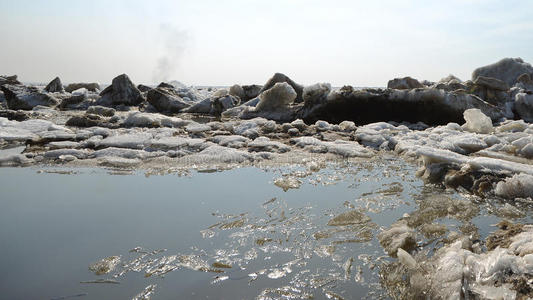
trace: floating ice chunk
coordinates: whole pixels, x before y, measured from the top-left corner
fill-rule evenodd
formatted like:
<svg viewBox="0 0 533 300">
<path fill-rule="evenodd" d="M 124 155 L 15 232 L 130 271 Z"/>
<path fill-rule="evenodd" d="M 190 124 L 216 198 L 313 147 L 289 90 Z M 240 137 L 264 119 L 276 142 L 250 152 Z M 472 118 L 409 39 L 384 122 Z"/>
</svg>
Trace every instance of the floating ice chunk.
<svg viewBox="0 0 533 300">
<path fill-rule="evenodd" d="M 255 156 L 247 152 L 231 148 L 219 146 L 220 145 L 211 145 L 197 154 L 189 155 L 180 159 L 191 164 L 202 164 L 225 163 L 239 163 L 250 162 L 254 160 Z"/>
<path fill-rule="evenodd" d="M 131 112 L 127 117 L 124 122 L 124 126 L 133 127 L 157 127 L 161 126 L 161 123 L 162 115 L 158 114 L 147 113 L 137 112 Z"/>
<path fill-rule="evenodd" d="M 59 149 L 55 150 L 51 150 L 44 153 L 44 157 L 50 159 L 57 159 L 61 157 L 59 156 L 64 156 L 69 155 L 73 156 L 79 159 L 84 159 L 89 155 L 89 151 L 85 149 Z"/>
<path fill-rule="evenodd" d="M 25 155 L 21 154 L 11 154 L 13 155 L 1 156 L 0 157 L 0 166 L 22 166 L 30 164 L 34 161 L 33 160 L 26 157 Z"/>
<path fill-rule="evenodd" d="M 188 125 L 185 128 L 186 131 L 193 134 L 205 132 L 211 130 L 211 128 L 210 126 L 206 124 L 193 123 Z"/>
<path fill-rule="evenodd" d="M 516 174 L 512 176 L 512 177 L 498 183 L 495 190 L 496 195 L 502 197 L 511 199 L 518 198 L 522 198 L 533 197 L 533 176 L 526 174 Z"/>
<path fill-rule="evenodd" d="M 253 118 L 255 119 L 247 120 L 242 122 L 238 125 L 234 127 L 234 133 L 238 135 L 243 135 L 246 131 L 251 130 L 257 130 L 269 120 L 262 118 Z"/>
<path fill-rule="evenodd" d="M 298 147 L 304 148 L 308 146 L 319 146 L 323 145 L 324 142 L 319 140 L 318 139 L 313 137 L 306 136 L 304 137 L 300 137 L 291 139 L 291 142 L 295 144 Z"/>
<path fill-rule="evenodd" d="M 246 146 L 251 140 L 248 138 L 238 135 L 230 135 L 228 136 L 221 135 L 217 136 L 214 136 L 211 140 L 221 146 L 233 148 L 241 148 Z"/>
<path fill-rule="evenodd" d="M 127 134 L 119 134 L 112 136 L 107 137 L 102 140 L 98 143 L 98 147 L 104 148 L 107 147 L 130 148 L 131 149 L 143 149 L 148 142 L 152 139 L 152 135 L 148 133 L 131 133 Z"/>
<path fill-rule="evenodd" d="M 76 138 L 76 135 L 69 130 L 69 131 L 58 130 L 54 130 L 52 131 L 48 131 L 39 133 L 40 138 L 52 141 L 65 140 L 72 140 Z"/>
<path fill-rule="evenodd" d="M 163 137 L 158 139 L 154 139 L 147 143 L 147 148 L 154 150 L 164 150 L 162 151 L 185 149 L 191 151 L 197 152 L 202 150 L 206 148 L 211 144 L 202 139 L 184 137 L 176 136 L 172 136 L 168 137 Z"/>
<path fill-rule="evenodd" d="M 249 151 L 258 152 L 269 152 L 284 153 L 290 151 L 290 147 L 280 142 L 275 141 L 271 141 L 268 137 L 258 137 L 253 141 L 249 143 L 248 142 Z"/>
<path fill-rule="evenodd" d="M 78 148 L 80 147 L 80 143 L 79 142 L 67 141 L 60 141 L 56 142 L 51 142 L 46 145 L 51 149 L 57 149 L 68 148 L 72 149 L 73 148 Z"/>
<path fill-rule="evenodd" d="M 90 158 L 97 158 L 114 157 L 118 157 L 132 159 L 143 159 L 148 156 L 148 152 L 141 150 L 136 150 L 132 149 L 122 148 L 109 147 L 104 149 L 98 150 L 90 154 Z"/>
<path fill-rule="evenodd" d="M 506 122 L 496 128 L 496 132 L 522 132 L 528 128 L 528 125 L 522 120 L 516 120 L 518 121 L 514 121 Z"/>
<path fill-rule="evenodd" d="M 103 139 L 103 137 L 99 135 L 94 135 L 96 136 L 91 136 L 91 137 L 81 142 L 80 143 L 80 148 L 95 148 L 98 143 Z"/>
<path fill-rule="evenodd" d="M 60 126 L 57 125 L 49 121 L 38 119 L 31 119 L 33 120 L 28 120 L 20 122 L 15 121 L 11 121 L 10 125 L 17 128 L 24 129 L 28 130 L 34 133 L 37 133 L 50 130 L 54 130 L 61 129 L 68 130 L 67 128 Z"/>
<path fill-rule="evenodd" d="M 92 133 L 94 135 L 98 135 L 104 137 L 110 136 L 112 131 L 110 129 L 101 127 L 90 127 L 84 129 Z"/>
<path fill-rule="evenodd" d="M 493 131 L 492 120 L 480 111 L 482 110 L 471 108 L 473 109 L 468 109 L 464 111 L 463 115 L 466 122 L 463 126 L 464 129 L 471 132 L 482 133 L 489 133 Z"/>
<path fill-rule="evenodd" d="M 293 143 L 298 147 L 300 147 L 309 150 L 310 152 L 329 153 L 335 154 L 346 157 L 371 157 L 375 154 L 373 151 L 364 147 L 356 142 L 340 140 L 337 140 L 333 142 L 327 142 L 319 140 L 313 137 L 309 137 L 300 137 L 291 139 L 291 143 Z"/>
<path fill-rule="evenodd" d="M 184 127 L 193 122 L 194 121 L 188 120 L 184 120 L 180 118 L 176 117 L 172 117 L 164 116 L 161 119 L 161 125 L 167 127 L 179 128 Z"/>
<path fill-rule="evenodd" d="M 127 117 L 124 122 L 124 126 L 131 127 L 158 127 L 162 126 L 167 127 L 175 127 L 173 128 L 183 127 L 194 122 L 189 120 L 184 120 L 180 118 L 174 117 L 165 116 L 160 114 L 156 114 L 139 112 L 132 112 Z"/>
<path fill-rule="evenodd" d="M 130 168 L 135 167 L 141 163 L 141 160 L 137 159 L 132 159 L 120 157 L 104 157 L 99 161 L 99 165 L 108 167 L 117 168 Z"/>
<path fill-rule="evenodd" d="M 336 154 L 345 157 L 371 157 L 375 154 L 373 151 L 366 148 L 356 142 L 340 140 L 337 140 L 333 142 L 324 142 L 324 146 L 325 145 L 329 153 Z"/>
</svg>

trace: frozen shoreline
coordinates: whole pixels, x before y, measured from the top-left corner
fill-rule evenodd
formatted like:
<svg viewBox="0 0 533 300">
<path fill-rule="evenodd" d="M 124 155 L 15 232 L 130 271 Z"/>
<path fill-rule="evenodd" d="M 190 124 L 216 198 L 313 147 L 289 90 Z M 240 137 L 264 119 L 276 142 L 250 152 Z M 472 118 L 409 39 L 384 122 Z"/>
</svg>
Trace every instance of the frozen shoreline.
<svg viewBox="0 0 533 300">
<path fill-rule="evenodd" d="M 388 89 L 355 90 L 349 86 L 334 91 L 327 83 L 304 87 L 282 74 L 277 74 L 263 86 L 233 86 L 228 89 L 198 89 L 164 83 L 155 88 L 134 85 L 126 75 L 118 76 L 109 87 L 100 92 L 95 84 L 86 84 L 64 89 L 59 79 L 54 80 L 45 89 L 23 86 L 14 78 L 0 77 L 2 88 L 0 118 L 0 167 L 34 166 L 101 167 L 117 171 L 144 169 L 165 172 L 193 169 L 200 170 L 219 170 L 243 166 L 278 166 L 298 164 L 317 170 L 330 160 L 376 160 L 389 155 L 420 162 L 421 167 L 417 174 L 427 182 L 483 198 L 495 198 L 505 200 L 509 212 L 521 213 L 514 203 L 533 203 L 533 123 L 533 86 L 531 66 L 517 59 L 505 59 L 496 64 L 475 70 L 472 81 L 463 82 L 450 76 L 437 83 L 422 83 L 409 77 L 390 81 Z M 459 236 L 441 248 L 436 255 L 428 257 L 417 252 L 412 215 L 403 218 L 384 231 L 380 241 L 390 255 L 400 259 L 396 269 L 413 281 L 407 289 L 409 296 L 431 295 L 436 298 L 467 293 L 483 298 L 495 295 L 512 298 L 517 296 L 513 280 L 524 277 L 529 281 L 533 275 L 533 231 L 527 226 L 507 237 L 511 242 L 489 250 L 482 247 L 485 242 L 468 235 Z M 288 180 L 275 183 L 284 189 L 295 185 Z M 427 284 L 423 288 L 414 284 L 422 276 Z M 507 68 L 503 78 L 493 71 Z M 450 209 L 464 205 L 450 202 Z M 444 276 L 444 282 L 436 283 L 437 276 Z"/>
</svg>

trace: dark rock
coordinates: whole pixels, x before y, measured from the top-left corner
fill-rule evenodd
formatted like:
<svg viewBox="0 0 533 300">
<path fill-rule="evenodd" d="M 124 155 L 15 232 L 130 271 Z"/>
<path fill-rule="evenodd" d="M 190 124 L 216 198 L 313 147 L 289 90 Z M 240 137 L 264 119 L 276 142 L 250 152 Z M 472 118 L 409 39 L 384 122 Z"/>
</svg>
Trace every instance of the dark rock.
<svg viewBox="0 0 533 300">
<path fill-rule="evenodd" d="M 495 78 L 504 81 L 508 86 L 512 86 L 516 83 L 519 76 L 523 74 L 533 74 L 533 68 L 530 63 L 526 63 L 520 58 L 505 58 L 493 64 L 478 68 L 472 72 L 472 80 L 475 80 L 478 76 L 482 76 Z"/>
<path fill-rule="evenodd" d="M 437 83 L 431 86 L 431 88 L 442 89 L 446 91 L 466 90 L 467 88 L 466 84 L 464 84 L 461 80 L 456 77 L 452 75 L 450 75 L 442 79 Z"/>
<path fill-rule="evenodd" d="M 241 102 L 245 102 L 258 97 L 263 87 L 260 85 L 243 85 L 242 87 L 244 94 L 244 98 L 241 98 Z"/>
<path fill-rule="evenodd" d="M 502 115 L 501 109 L 486 102 L 475 96 L 463 93 L 451 92 L 435 89 L 391 90 L 372 89 L 356 90 L 348 86 L 336 91 L 331 92 L 326 103 L 310 107 L 301 107 L 296 116 L 302 119 L 309 125 L 319 120 L 324 120 L 330 123 L 339 123 L 346 120 L 353 121 L 357 124 L 365 124 L 382 121 L 410 122 L 412 123 L 423 122 L 429 125 L 443 125 L 450 122 L 463 123 L 463 112 L 470 108 L 478 108 L 493 120 L 499 119 Z"/>
<path fill-rule="evenodd" d="M 92 92 L 98 92 L 100 89 L 100 87 L 98 83 L 71 83 L 65 87 L 65 91 L 70 93 L 81 88 L 84 88 Z"/>
<path fill-rule="evenodd" d="M 483 86 L 490 89 L 494 90 L 505 91 L 509 90 L 509 86 L 503 81 L 495 78 L 482 76 L 478 76 L 474 81 L 475 86 L 476 85 Z"/>
<path fill-rule="evenodd" d="M 45 88 L 45 91 L 50 92 L 52 93 L 57 92 L 61 93 L 65 91 L 59 77 L 57 77 L 51 81 Z"/>
<path fill-rule="evenodd" d="M 260 93 L 261 93 L 271 88 L 277 83 L 281 83 L 285 82 L 289 84 L 296 92 L 297 95 L 295 101 L 296 103 L 304 101 L 303 100 L 303 86 L 296 83 L 287 76 L 281 73 L 275 73 L 272 78 L 270 78 L 260 91 Z"/>
<path fill-rule="evenodd" d="M 478 76 L 473 82 L 469 89 L 469 93 L 473 94 L 490 103 L 495 105 L 502 106 L 507 102 L 511 101 L 511 97 L 509 91 L 509 86 L 504 82 L 498 79 L 482 76 Z"/>
<path fill-rule="evenodd" d="M 170 89 L 175 89 L 174 85 L 173 85 L 169 83 L 162 82 L 156 87 Z"/>
<path fill-rule="evenodd" d="M 100 116 L 92 114 L 87 114 L 80 116 L 74 116 L 69 119 L 65 124 L 66 126 L 85 127 L 93 127 L 95 126 L 109 128 L 117 128 L 121 125 L 116 123 L 119 121 L 115 117 L 109 118 L 104 118 Z"/>
<path fill-rule="evenodd" d="M 0 85 L 8 84 L 17 85 L 22 83 L 17 80 L 17 75 L 7 76 L 2 76 L 4 75 L 0 76 Z"/>
<path fill-rule="evenodd" d="M 29 118 L 28 114 L 25 112 L 20 110 L 14 111 L 16 110 L 0 110 L 0 117 L 7 118 L 8 120 L 23 121 L 28 120 Z"/>
<path fill-rule="evenodd" d="M 111 117 L 115 115 L 115 109 L 101 106 L 92 106 L 87 108 L 86 114 L 100 115 L 101 116 L 107 117 Z"/>
<path fill-rule="evenodd" d="M 67 126 L 84 127 L 88 127 L 99 126 L 101 119 L 99 116 L 93 115 L 84 115 L 82 116 L 74 116 L 67 120 L 65 124 Z"/>
<path fill-rule="evenodd" d="M 236 84 L 229 88 L 229 94 L 233 96 L 238 97 L 241 101 L 245 101 L 246 95 L 243 88 L 240 85 Z"/>
<path fill-rule="evenodd" d="M 15 85 L 5 84 L 0 87 L 5 96 L 8 108 L 16 110 L 20 109 L 25 110 L 30 110 L 39 105 L 44 106 L 52 107 L 58 105 L 58 100 L 52 96 L 46 93 L 41 92 L 38 88 L 34 87 L 29 87 L 21 85 Z"/>
<path fill-rule="evenodd" d="M 311 106 L 323 103 L 327 101 L 327 97 L 331 90 L 331 85 L 328 83 L 318 83 L 313 85 L 305 87 L 303 91 L 303 100 L 306 106 Z"/>
<path fill-rule="evenodd" d="M 524 90 L 527 91 L 533 92 L 533 79 L 531 78 L 533 75 L 525 74 L 521 74 L 517 79 L 517 83 L 515 86 Z"/>
<path fill-rule="evenodd" d="M 138 105 L 145 100 L 141 93 L 126 74 L 122 74 L 114 78 L 111 85 L 104 89 L 100 94 L 102 98 L 98 100 L 98 103 L 107 106 L 121 105 L 132 106 Z"/>
<path fill-rule="evenodd" d="M 522 119 L 527 122 L 533 122 L 533 94 L 525 93 L 520 93 L 515 96 L 514 109 L 515 113 Z"/>
<path fill-rule="evenodd" d="M 225 95 L 227 96 L 220 97 L 213 100 L 212 103 L 210 112 L 212 115 L 219 116 L 225 111 L 238 105 L 240 101 L 239 99 L 231 95 Z"/>
<path fill-rule="evenodd" d="M 193 113 L 206 114 L 210 114 L 212 109 L 212 105 L 213 99 L 209 98 L 207 98 L 203 100 L 195 103 L 191 106 L 187 108 L 185 108 L 180 112 Z"/>
<path fill-rule="evenodd" d="M 73 109 L 77 109 L 77 106 L 88 99 L 86 95 L 85 94 L 82 94 L 78 95 L 73 95 L 69 97 L 62 100 L 59 106 L 60 110 Z"/>
<path fill-rule="evenodd" d="M 397 78 L 390 80 L 389 81 L 387 87 L 391 89 L 397 89 L 401 90 L 405 89 L 424 88 L 424 85 L 423 85 L 417 80 L 410 77 L 406 77 L 402 78 Z"/>
<path fill-rule="evenodd" d="M 191 106 L 191 103 L 187 102 L 177 95 L 173 88 L 171 89 L 169 88 L 159 87 L 148 91 L 147 96 L 147 101 L 160 112 L 177 113 Z"/>
<path fill-rule="evenodd" d="M 145 92 L 147 92 L 151 90 L 153 88 L 142 84 L 139 84 L 137 87 L 140 91 L 144 93 Z"/>
</svg>

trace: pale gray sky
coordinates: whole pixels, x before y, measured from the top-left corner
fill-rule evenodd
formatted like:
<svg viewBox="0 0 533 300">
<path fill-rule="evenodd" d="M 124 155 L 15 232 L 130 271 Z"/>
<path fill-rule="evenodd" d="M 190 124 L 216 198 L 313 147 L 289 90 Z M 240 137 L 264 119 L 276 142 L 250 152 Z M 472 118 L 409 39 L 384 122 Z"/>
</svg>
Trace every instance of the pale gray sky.
<svg viewBox="0 0 533 300">
<path fill-rule="evenodd" d="M 21 80 L 46 82 L 59 75 L 64 82 L 91 81 L 107 83 L 118 74 L 127 73 L 135 83 L 155 83 L 162 80 L 178 80 L 187 84 L 216 85 L 263 83 L 275 72 L 282 72 L 301 83 L 329 82 L 336 86 L 347 84 L 358 86 L 384 86 L 390 78 L 409 75 L 419 79 L 437 80 L 451 73 L 466 81 L 473 69 L 506 57 L 519 57 L 533 63 L 533 0 L 456 0 L 440 1 L 390 0 L 357 1 L 273 0 L 265 1 L 243 0 L 149 1 L 127 0 L 122 1 L 36 0 L 0 0 L 0 74 L 18 74 Z"/>
</svg>

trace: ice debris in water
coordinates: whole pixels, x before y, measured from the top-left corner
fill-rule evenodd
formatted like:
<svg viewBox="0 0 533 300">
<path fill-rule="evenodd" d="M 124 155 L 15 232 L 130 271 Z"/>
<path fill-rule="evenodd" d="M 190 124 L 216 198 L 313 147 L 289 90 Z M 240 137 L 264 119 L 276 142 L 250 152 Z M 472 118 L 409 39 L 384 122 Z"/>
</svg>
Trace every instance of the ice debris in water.
<svg viewBox="0 0 533 300">
<path fill-rule="evenodd" d="M 275 179 L 274 184 L 279 187 L 282 188 L 285 192 L 289 190 L 290 189 L 299 189 L 302 184 L 302 182 L 298 179 L 293 176 L 283 176 L 283 177 Z"/>
<path fill-rule="evenodd" d="M 332 218 L 327 224 L 327 225 L 332 226 L 340 226 L 358 224 L 366 223 L 370 221 L 371 219 L 363 213 L 357 210 L 350 210 L 352 211 L 345 212 Z"/>
<path fill-rule="evenodd" d="M 521 198 L 533 198 L 533 176 L 526 174 L 516 174 L 511 177 L 499 182 L 496 187 L 495 194 L 501 197 L 510 199 Z"/>
<path fill-rule="evenodd" d="M 152 285 L 147 286 L 143 291 L 132 298 L 132 300 L 150 300 L 154 294 L 157 286 L 156 284 L 152 284 Z"/>
<path fill-rule="evenodd" d="M 429 299 L 525 299 L 531 296 L 531 280 L 533 276 L 533 226 L 529 225 L 513 226 L 513 224 L 504 224 L 498 234 L 501 236 L 504 231 L 507 235 L 500 245 L 488 247 L 489 251 L 484 253 L 476 252 L 471 248 L 472 244 L 466 243 L 461 239 L 451 243 L 437 250 L 433 256 L 427 257 L 422 253 L 414 257 L 402 249 L 398 249 L 397 255 L 400 265 L 389 264 L 382 275 L 384 279 L 394 281 L 407 275 L 408 280 L 401 279 L 405 285 L 401 293 L 403 298 L 414 299 L 422 298 Z"/>
<path fill-rule="evenodd" d="M 110 256 L 90 265 L 89 270 L 93 272 L 97 275 L 103 275 L 108 273 L 114 270 L 116 266 L 120 263 L 121 257 L 119 256 Z"/>
<path fill-rule="evenodd" d="M 382 246 L 389 255 L 393 256 L 397 255 L 399 249 L 410 251 L 416 248 L 416 234 L 414 230 L 408 226 L 406 220 L 402 220 L 392 224 L 390 228 L 380 233 L 378 236 L 379 241 Z"/>
<path fill-rule="evenodd" d="M 487 134 L 492 132 L 493 130 L 492 120 L 484 114 L 479 109 L 471 108 L 473 109 L 468 109 L 464 111 L 463 115 L 466 122 L 463 127 L 466 130 L 471 132 Z"/>
</svg>

